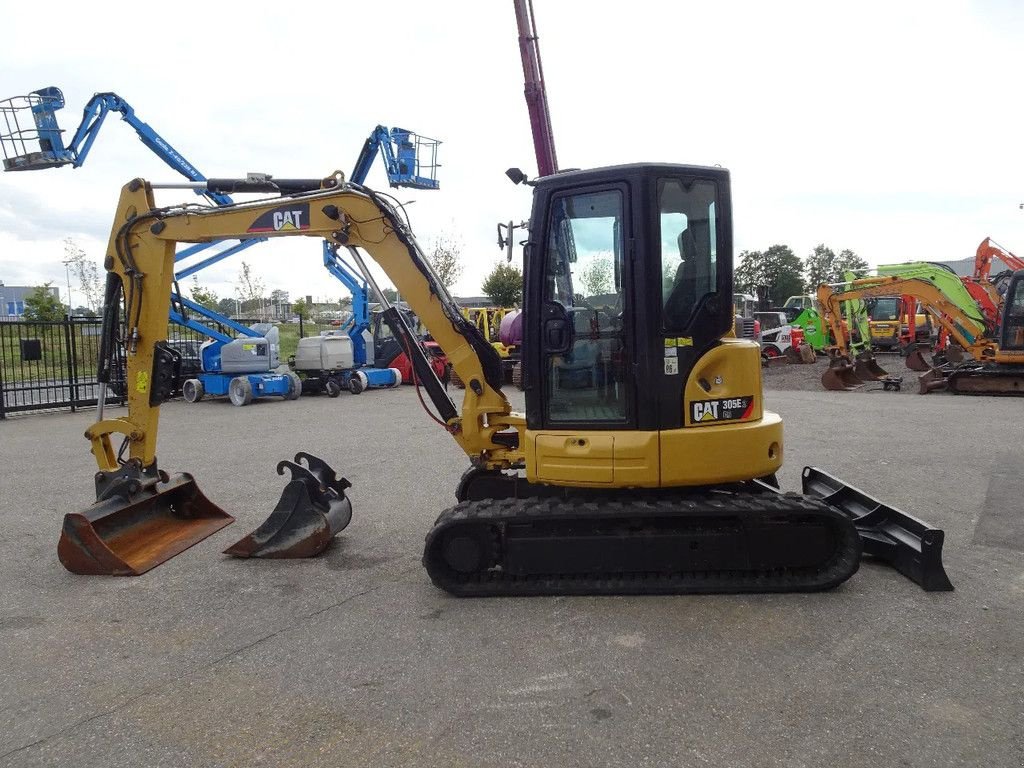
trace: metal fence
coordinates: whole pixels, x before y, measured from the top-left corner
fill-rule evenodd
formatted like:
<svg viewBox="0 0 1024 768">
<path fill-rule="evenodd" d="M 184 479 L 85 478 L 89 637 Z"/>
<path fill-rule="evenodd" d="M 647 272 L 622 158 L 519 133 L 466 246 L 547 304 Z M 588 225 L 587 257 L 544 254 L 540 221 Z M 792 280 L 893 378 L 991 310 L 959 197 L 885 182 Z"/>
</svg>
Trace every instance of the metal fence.
<svg viewBox="0 0 1024 768">
<path fill-rule="evenodd" d="M 75 317 L 58 322 L 0 322 L 0 420 L 11 414 L 38 411 L 95 407 L 98 400 L 98 384 L 96 380 L 101 324 L 100 318 Z M 169 323 L 167 339 L 197 357 L 199 347 L 207 337 L 193 330 Z M 304 322 L 290 327 L 296 329 L 288 333 L 282 325 L 282 347 L 290 347 L 284 336 L 298 337 L 316 335 L 322 330 L 336 330 L 336 326 Z M 123 403 L 123 388 L 118 387 L 108 389 L 107 402 L 113 404 Z M 238 319 L 241 324 L 249 326 L 259 321 L 254 319 Z M 218 326 L 218 330 L 234 336 L 233 331 Z M 183 342 L 195 342 L 186 346 Z M 288 358 L 284 353 L 282 362 Z"/>
<path fill-rule="evenodd" d="M 102 324 L 99 318 L 75 317 L 57 322 L 0 322 L 0 420 L 11 414 L 38 411 L 95 407 L 98 401 L 99 386 L 96 380 Z M 168 331 L 169 340 L 191 340 L 201 344 L 205 337 L 186 328 L 170 324 Z M 107 403 L 124 404 L 123 389 L 115 385 L 108 390 Z"/>
</svg>

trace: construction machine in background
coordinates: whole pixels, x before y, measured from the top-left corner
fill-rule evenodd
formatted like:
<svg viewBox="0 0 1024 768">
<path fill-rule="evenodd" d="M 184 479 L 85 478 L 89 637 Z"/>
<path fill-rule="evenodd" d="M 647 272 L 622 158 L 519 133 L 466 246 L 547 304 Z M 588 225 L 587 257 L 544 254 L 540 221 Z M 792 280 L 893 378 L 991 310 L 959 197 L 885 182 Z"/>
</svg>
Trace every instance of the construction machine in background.
<svg viewBox="0 0 1024 768">
<path fill-rule="evenodd" d="M 428 533 L 422 561 L 436 586 L 459 596 L 808 591 L 832 588 L 852 576 L 865 552 L 890 563 L 926 589 L 951 589 L 941 563 L 942 533 L 815 468 L 803 470 L 804 495 L 777 491 L 774 478 L 783 461 L 782 419 L 763 408 L 759 345 L 733 337 L 731 202 L 729 172 L 719 167 L 638 164 L 556 174 L 536 180 L 524 280 L 524 336 L 537 340 L 522 351 L 528 379 L 525 413 L 514 413 L 503 393 L 500 357 L 436 278 L 401 209 L 382 194 L 332 175 L 271 199 L 217 208 L 156 204 L 152 184 L 138 178 L 124 187 L 112 227 L 100 381 L 105 382 L 119 346 L 128 360 L 128 414 L 114 419 L 101 412 L 86 433 L 98 464 L 96 504 L 66 518 L 58 553 L 66 567 L 78 573 L 138 573 L 157 565 L 230 522 L 230 517 L 203 496 L 191 475 L 167 475 L 156 463 L 159 415 L 168 373 L 163 348 L 176 244 L 243 237 L 274 217 L 290 214 L 301 226 L 271 231 L 268 237 L 319 237 L 348 252 L 376 293 L 412 362 L 437 422 L 471 460 L 456 490 L 457 504 L 441 513 Z M 347 502 L 343 479 L 319 465 L 312 477 L 295 477 L 257 539 L 287 550 L 310 516 L 330 522 L 330 511 Z M 398 310 L 378 291 L 363 254 L 375 259 L 446 354 L 466 385 L 461 410 L 454 404 Z M 613 259 L 616 314 L 595 312 L 581 276 L 592 260 L 610 253 Z M 607 360 L 600 376 L 578 376 L 572 366 L 597 354 Z M 663 253 L 662 242 L 679 242 L 679 254 Z M 207 182 L 218 191 L 232 184 Z"/>
<path fill-rule="evenodd" d="M 922 393 L 944 388 L 959 394 L 1024 395 L 1024 271 L 1015 272 L 1008 282 L 1002 311 L 997 326 L 989 325 L 985 316 L 969 296 L 965 302 L 957 291 L 966 291 L 959 279 L 945 280 L 942 272 L 927 274 L 918 270 L 917 277 L 883 276 L 855 280 L 844 290 L 836 290 L 830 286 L 819 286 L 818 299 L 836 342 L 832 356 L 839 361 L 848 355 L 849 341 L 840 321 L 841 306 L 844 302 L 888 295 L 912 296 L 970 357 L 970 359 L 931 368 L 920 379 Z M 823 376 L 822 383 L 828 389 L 850 388 L 842 366 L 832 366 Z"/>
<path fill-rule="evenodd" d="M 505 383 L 513 383 L 513 370 L 518 358 L 511 357 L 510 346 L 505 344 L 501 337 L 500 331 L 506 315 L 511 311 L 516 311 L 500 307 L 463 307 L 462 312 L 467 319 L 476 324 L 482 335 L 494 348 L 501 360 L 503 373 L 503 379 Z M 465 384 L 454 371 L 450 382 L 458 388 L 464 388 Z"/>
</svg>

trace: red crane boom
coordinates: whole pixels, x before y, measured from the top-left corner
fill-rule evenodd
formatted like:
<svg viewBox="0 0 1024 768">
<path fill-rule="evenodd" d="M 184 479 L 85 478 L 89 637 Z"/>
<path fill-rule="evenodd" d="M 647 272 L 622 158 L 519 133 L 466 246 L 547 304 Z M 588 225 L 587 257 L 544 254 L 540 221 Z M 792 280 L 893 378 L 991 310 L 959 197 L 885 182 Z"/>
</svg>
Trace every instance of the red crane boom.
<svg viewBox="0 0 1024 768">
<path fill-rule="evenodd" d="M 538 38 L 532 4 L 532 0 L 514 0 L 518 28 L 525 87 L 524 93 L 529 113 L 539 176 L 548 176 L 558 171 L 558 166 L 541 60 Z"/>
</svg>

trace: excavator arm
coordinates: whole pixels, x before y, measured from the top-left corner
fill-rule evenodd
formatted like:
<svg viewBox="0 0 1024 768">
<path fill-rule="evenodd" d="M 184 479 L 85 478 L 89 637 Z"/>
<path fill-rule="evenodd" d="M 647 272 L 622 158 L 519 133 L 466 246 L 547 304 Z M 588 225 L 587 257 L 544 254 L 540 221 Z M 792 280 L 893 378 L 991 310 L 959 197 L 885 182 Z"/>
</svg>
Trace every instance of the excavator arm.
<svg viewBox="0 0 1024 768">
<path fill-rule="evenodd" d="M 975 280 L 987 281 L 990 275 L 993 258 L 997 258 L 1004 262 L 1010 270 L 1015 271 L 1024 269 L 1024 260 L 1003 248 L 993 241 L 989 236 L 978 245 L 975 259 L 974 276 Z"/>
<path fill-rule="evenodd" d="M 872 297 L 899 295 L 910 296 L 920 301 L 922 305 L 935 319 L 960 345 L 980 359 L 991 354 L 992 343 L 980 318 L 972 317 L 931 282 L 920 278 L 902 278 L 893 276 L 858 279 L 849 284 L 846 290 L 837 290 L 827 285 L 819 286 L 817 294 L 824 319 L 831 331 L 838 353 L 846 356 L 849 343 L 843 331 L 841 320 L 841 305 L 846 302 Z"/>
<path fill-rule="evenodd" d="M 446 289 L 435 276 L 401 213 L 382 196 L 366 188 L 344 183 L 340 174 L 306 184 L 313 189 L 255 203 L 210 208 L 190 206 L 156 208 L 151 184 L 138 178 L 123 187 L 108 247 L 107 267 L 120 281 L 125 299 L 124 339 L 129 409 L 127 417 L 100 421 L 86 432 L 101 470 L 109 472 L 118 467 L 110 436 L 122 433 L 128 440 L 128 456 L 146 468 L 155 464 L 159 406 L 166 395 L 165 381 L 171 377 L 169 354 L 161 345 L 165 337 L 176 244 L 240 238 L 303 236 L 320 238 L 351 251 L 359 263 L 361 248 L 377 262 L 447 355 L 456 372 L 467 383 L 461 415 L 426 361 L 416 371 L 444 425 L 475 464 L 496 470 L 522 464 L 518 431 L 526 429 L 522 418 L 511 414 L 509 403 L 501 392 L 501 365 L 497 355 L 473 323 L 464 318 Z M 419 349 L 409 333 L 406 343 L 411 358 Z M 113 326 L 104 331 L 113 350 Z M 262 191 L 247 181 L 244 191 Z M 292 181 L 287 185 L 293 190 L 304 185 Z M 220 184 L 237 192 L 240 185 Z M 392 319 L 404 325 L 399 312 Z"/>
</svg>

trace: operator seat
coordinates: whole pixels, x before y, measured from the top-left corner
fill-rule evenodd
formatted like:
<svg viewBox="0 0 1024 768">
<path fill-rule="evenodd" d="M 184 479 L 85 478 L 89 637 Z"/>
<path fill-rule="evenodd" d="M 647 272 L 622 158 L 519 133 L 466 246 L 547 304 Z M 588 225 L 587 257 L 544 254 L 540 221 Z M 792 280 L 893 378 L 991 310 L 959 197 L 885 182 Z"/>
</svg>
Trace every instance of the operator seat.
<svg viewBox="0 0 1024 768">
<path fill-rule="evenodd" d="M 696 242 L 689 228 L 679 234 L 677 241 L 680 252 L 681 262 L 677 269 L 672 288 L 665 302 L 665 315 L 667 324 L 676 328 L 684 328 L 697 300 L 698 266 L 699 259 Z"/>
</svg>

